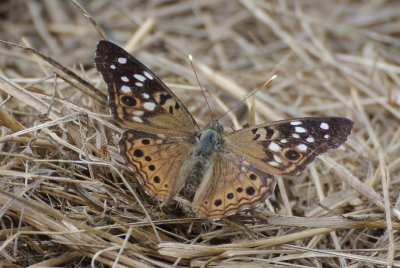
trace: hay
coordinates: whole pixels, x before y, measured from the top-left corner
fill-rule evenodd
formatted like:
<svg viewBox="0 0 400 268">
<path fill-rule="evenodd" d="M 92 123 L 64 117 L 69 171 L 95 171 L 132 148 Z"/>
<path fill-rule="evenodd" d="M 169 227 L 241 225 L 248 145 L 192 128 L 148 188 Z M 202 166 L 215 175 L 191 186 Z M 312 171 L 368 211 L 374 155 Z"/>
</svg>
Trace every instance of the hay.
<svg viewBox="0 0 400 268">
<path fill-rule="evenodd" d="M 260 86 L 275 73 L 279 77 L 222 119 L 228 129 L 286 118 L 332 115 L 348 117 L 355 121 L 354 131 L 345 145 L 318 158 L 298 177 L 278 178 L 278 187 L 263 207 L 214 222 L 177 214 L 175 209 L 160 206 L 143 193 L 134 176 L 123 163 L 117 148 L 118 137 L 124 128 L 110 117 L 105 86 L 93 65 L 94 53 L 100 30 L 88 20 L 81 8 L 68 1 L 16 1 L 0 2 L 0 39 L 20 46 L 0 43 L 0 130 L 0 203 L 1 231 L 0 260 L 4 266 L 62 266 L 169 267 L 173 266 L 264 267 L 268 266 L 355 267 L 400 266 L 399 241 L 400 112 L 399 1 L 194 1 L 88 1 L 82 6 L 99 24 L 110 39 L 122 45 L 152 69 L 180 98 L 202 127 L 211 119 L 187 58 L 191 53 L 214 116 L 220 115 L 243 99 L 251 90 Z"/>
</svg>

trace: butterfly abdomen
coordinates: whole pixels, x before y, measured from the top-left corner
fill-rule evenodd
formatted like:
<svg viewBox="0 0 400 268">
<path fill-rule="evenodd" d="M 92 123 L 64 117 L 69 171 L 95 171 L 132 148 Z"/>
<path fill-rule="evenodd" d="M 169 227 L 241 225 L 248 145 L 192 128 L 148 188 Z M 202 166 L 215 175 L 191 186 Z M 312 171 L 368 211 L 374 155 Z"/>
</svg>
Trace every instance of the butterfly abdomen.
<svg viewBox="0 0 400 268">
<path fill-rule="evenodd" d="M 196 156 L 194 155 L 186 161 L 187 167 L 187 173 L 184 187 L 182 191 L 182 193 L 188 200 L 192 201 L 197 190 L 198 189 L 204 175 L 207 171 L 209 168 L 209 160 L 201 156 Z"/>
<path fill-rule="evenodd" d="M 206 173 L 210 171 L 210 162 L 215 152 L 218 151 L 222 144 L 222 127 L 220 127 L 218 123 L 214 124 L 204 130 L 201 134 L 190 158 L 185 162 L 185 166 L 183 170 L 183 174 L 186 178 L 185 184 L 183 190 L 184 196 L 190 200 L 193 200 L 193 198 Z"/>
</svg>

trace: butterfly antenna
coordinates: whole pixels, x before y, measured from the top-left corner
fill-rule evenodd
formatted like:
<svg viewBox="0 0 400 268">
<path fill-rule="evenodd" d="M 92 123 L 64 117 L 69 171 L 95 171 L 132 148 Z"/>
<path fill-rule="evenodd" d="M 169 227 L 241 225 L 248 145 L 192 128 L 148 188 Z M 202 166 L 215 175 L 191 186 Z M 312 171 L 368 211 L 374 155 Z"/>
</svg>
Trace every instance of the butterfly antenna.
<svg viewBox="0 0 400 268">
<path fill-rule="evenodd" d="M 265 87 L 274 80 L 277 76 L 278 75 L 274 75 L 266 81 L 263 85 L 255 89 L 247 95 L 245 96 L 243 100 L 242 100 L 230 109 L 223 113 L 217 120 L 218 121 L 222 118 L 228 113 L 234 110 L 247 100 L 249 98 L 259 91 L 261 89 Z"/>
<path fill-rule="evenodd" d="M 191 54 L 188 55 L 191 66 L 193 70 L 198 84 L 200 88 L 204 98 L 207 104 L 211 117 L 212 121 L 214 121 L 214 117 L 209 103 L 206 97 L 205 92 L 200 83 L 195 66 L 193 62 L 193 58 Z"/>
</svg>

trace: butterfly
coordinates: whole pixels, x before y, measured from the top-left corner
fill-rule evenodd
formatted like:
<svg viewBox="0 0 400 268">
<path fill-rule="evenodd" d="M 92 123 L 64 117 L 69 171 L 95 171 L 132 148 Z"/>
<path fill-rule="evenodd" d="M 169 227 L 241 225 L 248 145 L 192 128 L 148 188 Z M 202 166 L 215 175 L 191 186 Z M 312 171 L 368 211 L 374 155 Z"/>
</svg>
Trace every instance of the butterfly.
<svg viewBox="0 0 400 268">
<path fill-rule="evenodd" d="M 309 117 L 285 120 L 262 124 L 227 133 L 219 122 L 213 121 L 201 129 L 187 109 L 177 97 L 158 77 L 139 61 L 119 46 L 111 42 L 102 40 L 98 44 L 96 49 L 95 66 L 102 76 L 108 88 L 110 108 L 114 118 L 128 128 L 122 135 L 119 144 L 120 153 L 127 166 L 132 169 L 145 192 L 156 200 L 167 201 L 179 193 L 190 201 L 192 210 L 200 217 L 212 220 L 222 218 L 256 206 L 272 196 L 276 183 L 275 175 L 297 175 L 319 154 L 338 147 L 346 141 L 353 127 L 353 123 L 350 119 L 339 117 Z"/>
</svg>

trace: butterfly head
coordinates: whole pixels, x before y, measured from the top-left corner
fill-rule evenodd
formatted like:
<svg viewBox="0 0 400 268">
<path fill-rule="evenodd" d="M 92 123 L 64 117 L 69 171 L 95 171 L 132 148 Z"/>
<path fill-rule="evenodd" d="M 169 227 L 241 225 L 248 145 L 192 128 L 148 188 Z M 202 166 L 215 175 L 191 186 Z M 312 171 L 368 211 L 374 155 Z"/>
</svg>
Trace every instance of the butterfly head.
<svg viewBox="0 0 400 268">
<path fill-rule="evenodd" d="M 212 129 L 221 134 L 222 135 L 224 131 L 224 129 L 222 125 L 216 120 L 214 120 L 212 121 L 205 126 L 203 132 L 208 129 Z"/>
<path fill-rule="evenodd" d="M 212 122 L 208 124 L 204 130 L 201 133 L 199 137 L 197 145 L 195 151 L 196 155 L 199 155 L 204 157 L 208 157 L 213 154 L 213 153 L 219 149 L 222 143 L 222 137 L 223 129 L 222 125 L 215 121 L 212 121 Z"/>
</svg>

